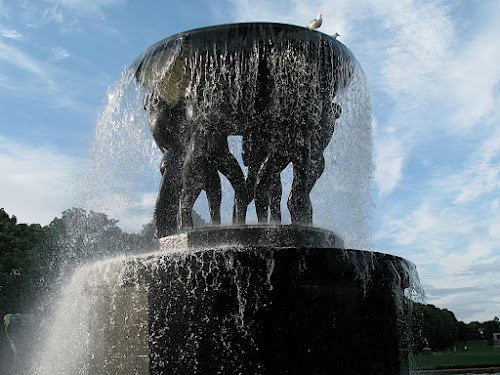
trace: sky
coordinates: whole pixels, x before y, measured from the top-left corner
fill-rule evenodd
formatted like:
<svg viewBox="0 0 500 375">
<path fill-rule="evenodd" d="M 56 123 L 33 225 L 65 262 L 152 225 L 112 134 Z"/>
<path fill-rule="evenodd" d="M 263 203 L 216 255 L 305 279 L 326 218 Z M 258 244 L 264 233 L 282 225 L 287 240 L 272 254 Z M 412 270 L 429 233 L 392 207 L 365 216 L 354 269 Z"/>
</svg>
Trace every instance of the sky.
<svg viewBox="0 0 500 375">
<path fill-rule="evenodd" d="M 320 11 L 323 15 L 322 33 L 340 33 L 339 40 L 352 51 L 363 68 L 371 93 L 374 136 L 375 196 L 374 250 L 404 257 L 416 264 L 428 303 L 452 310 L 460 321 L 484 321 L 500 315 L 500 4 L 497 0 L 422 1 L 418 0 L 187 0 L 144 1 L 120 0 L 0 0 L 0 205 L 21 222 L 46 224 L 75 203 L 75 183 L 85 171 L 96 123 L 108 97 L 108 89 L 143 50 L 165 37 L 194 28 L 234 22 L 266 21 L 305 25 Z M 155 201 L 153 195 L 144 199 L 147 204 Z"/>
</svg>

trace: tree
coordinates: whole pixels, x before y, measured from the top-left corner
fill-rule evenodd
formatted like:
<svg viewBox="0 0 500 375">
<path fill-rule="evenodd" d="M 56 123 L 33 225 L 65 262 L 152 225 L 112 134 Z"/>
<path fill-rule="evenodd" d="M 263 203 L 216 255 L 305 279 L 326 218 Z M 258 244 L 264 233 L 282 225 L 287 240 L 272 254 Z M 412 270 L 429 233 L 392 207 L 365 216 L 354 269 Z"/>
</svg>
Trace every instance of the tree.
<svg viewBox="0 0 500 375">
<path fill-rule="evenodd" d="M 108 218 L 106 214 L 89 211 L 79 208 L 72 208 L 63 212 L 61 218 L 56 218 L 49 224 L 48 229 L 53 247 L 58 248 L 51 254 L 60 268 L 71 267 L 90 261 L 104 258 L 108 256 L 132 252 L 137 241 L 135 236 L 125 233 L 117 226 L 118 220 Z"/>
<path fill-rule="evenodd" d="M 415 340 L 414 344 L 417 350 L 422 350 L 424 346 L 428 346 L 435 350 L 442 350 L 454 345 L 458 338 L 458 334 L 459 330 L 456 317 L 452 312 L 446 309 L 440 309 L 433 305 L 428 305 L 415 303 L 414 309 L 415 323 Z"/>
<path fill-rule="evenodd" d="M 460 320 L 457 324 L 459 334 L 458 335 L 458 339 L 461 341 L 478 340 L 483 338 L 482 330 L 482 324 L 476 321 L 471 322 L 467 324 L 461 321 Z"/>
<path fill-rule="evenodd" d="M 488 342 L 492 346 L 494 342 L 493 337 L 493 333 L 496 333 L 500 332 L 500 321 L 498 317 L 495 317 L 493 320 L 484 322 L 482 324 L 482 329 L 484 337 Z"/>
<path fill-rule="evenodd" d="M 41 226 L 37 224 L 18 224 L 15 216 L 10 217 L 2 207 L 0 213 L 0 317 L 12 312 L 23 312 L 29 310 L 31 303 L 38 294 L 36 288 L 37 283 L 39 276 L 38 262 L 37 256 L 44 241 L 44 232 Z"/>
</svg>

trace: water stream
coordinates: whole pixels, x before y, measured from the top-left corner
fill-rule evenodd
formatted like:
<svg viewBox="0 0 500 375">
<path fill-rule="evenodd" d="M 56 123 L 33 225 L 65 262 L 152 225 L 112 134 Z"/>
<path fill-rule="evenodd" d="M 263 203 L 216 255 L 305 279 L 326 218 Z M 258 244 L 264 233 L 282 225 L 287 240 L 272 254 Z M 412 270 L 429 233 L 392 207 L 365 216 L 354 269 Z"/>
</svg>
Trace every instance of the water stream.
<svg viewBox="0 0 500 375">
<path fill-rule="evenodd" d="M 218 352 L 252 369 L 252 353 L 260 349 L 252 332 L 254 320 L 267 308 L 275 287 L 276 253 L 271 250 L 220 249 L 179 250 L 114 258 L 83 266 L 75 271 L 62 289 L 51 320 L 46 327 L 44 345 L 34 362 L 32 373 L 40 375 L 105 374 L 146 374 L 151 360 L 159 369 L 169 365 L 154 357 L 164 349 L 166 337 L 175 337 L 180 346 L 168 350 L 172 358 L 180 358 L 189 367 L 196 370 L 200 356 L 209 349 L 200 337 L 207 334 L 204 327 L 215 323 L 221 330 L 209 344 L 220 346 Z M 372 244 L 373 198 L 373 181 L 371 103 L 364 73 L 353 57 L 350 64 L 343 64 L 330 51 L 332 41 L 322 39 L 320 48 L 310 50 L 318 54 L 325 69 L 313 69 L 307 41 L 290 44 L 288 39 L 275 34 L 266 63 L 272 78 L 271 118 L 284 122 L 317 121 L 319 110 L 314 98 L 321 97 L 342 107 L 342 114 L 336 123 L 333 138 L 324 153 L 326 163 L 325 171 L 312 190 L 314 226 L 334 231 L 344 242 L 345 248 L 370 249 Z M 119 220 L 124 229 L 137 230 L 152 219 L 154 202 L 160 180 L 159 165 L 162 156 L 149 133 L 148 115 L 143 106 L 144 92 L 138 81 L 139 68 L 135 62 L 108 91 L 107 103 L 98 120 L 88 168 L 79 187 L 82 207 L 105 213 Z M 262 68 L 262 48 L 255 28 L 241 43 L 247 43 L 247 49 L 235 48 L 224 35 L 200 49 L 183 44 L 183 38 L 160 42 L 139 59 L 147 65 L 150 58 L 161 52 L 139 79 L 143 86 L 165 84 L 168 95 L 162 99 L 173 105 L 183 99 L 187 114 L 196 122 L 208 121 L 212 125 L 233 127 L 235 113 L 242 125 L 250 126 L 260 107 L 256 81 Z M 378 266 L 378 257 L 368 252 L 354 253 L 341 250 L 342 260 L 364 287 L 370 284 L 372 273 Z M 407 291 L 409 297 L 420 292 L 415 268 L 410 262 L 399 260 L 392 265 L 394 282 L 400 287 L 409 283 Z M 223 188 L 222 222 L 227 226 L 231 220 L 233 190 L 227 179 L 222 178 Z M 289 166 L 281 174 L 283 190 L 282 207 L 285 223 L 291 222 L 286 203 L 293 177 Z M 241 136 L 235 129 L 228 138 L 230 148 L 243 170 Z M 307 272 L 307 261 L 299 257 L 289 264 L 297 276 Z M 194 207 L 207 222 L 209 218 L 206 198 L 202 193 Z M 252 205 L 246 223 L 256 223 L 255 210 Z M 218 312 L 214 299 L 233 308 Z M 407 307 L 401 299 L 396 309 L 403 311 Z M 400 274 L 411 275 L 411 280 L 401 280 Z M 122 356 L 132 356 L 134 361 L 124 361 Z M 297 53 L 297 49 L 309 51 L 304 54 Z M 332 72 L 340 72 L 336 80 Z"/>
<path fill-rule="evenodd" d="M 332 230 L 341 237 L 348 248 L 370 249 L 372 245 L 373 201 L 373 181 L 371 103 L 364 73 L 355 60 L 345 66 L 328 54 L 322 61 L 331 67 L 323 70 L 339 72 L 340 78 L 349 75 L 349 83 L 337 82 L 330 77 L 319 76 L 322 70 L 311 71 L 311 63 L 292 52 L 294 47 L 284 43 L 273 46 L 275 53 L 269 56 L 273 85 L 271 111 L 284 123 L 300 116 L 310 120 L 318 116 L 316 107 L 311 104 L 311 96 L 320 95 L 319 90 L 327 91 L 326 96 L 342 107 L 342 115 L 336 122 L 334 135 L 324 153 L 326 165 L 325 171 L 312 189 L 313 222 L 316 227 Z M 93 146 L 85 182 L 81 186 L 82 206 L 107 213 L 111 217 L 119 219 L 121 227 L 135 231 L 151 220 L 154 202 L 160 180 L 159 167 L 161 154 L 149 133 L 147 121 L 148 115 L 143 106 L 144 91 L 137 83 L 132 65 L 108 92 L 108 101 L 97 122 Z M 251 123 L 258 110 L 258 92 L 254 89 L 259 70 L 259 49 L 253 46 L 242 53 L 223 40 L 211 41 L 214 51 L 224 51 L 214 59 L 191 47 L 189 54 L 182 49 L 182 43 L 161 45 L 163 58 L 155 60 L 155 66 L 149 69 L 154 76 L 141 79 L 146 82 L 163 82 L 170 76 L 169 85 L 187 86 L 183 90 L 175 88 L 167 99 L 174 103 L 182 91 L 187 110 L 195 111 L 195 122 L 211 121 L 218 126 L 231 126 L 236 112 L 239 121 L 244 124 Z M 223 185 L 222 223 L 228 225 L 231 221 L 233 188 L 221 174 Z M 283 190 L 282 201 L 283 223 L 290 223 L 286 201 L 291 188 L 292 172 L 290 165 L 281 174 Z M 241 155 L 241 137 L 229 135 L 229 145 L 245 173 Z M 208 205 L 203 193 L 194 208 L 209 222 Z M 185 54 L 182 58 L 187 59 L 185 71 L 181 74 L 176 63 L 181 52 Z M 251 204 L 246 223 L 256 223 L 255 209 Z M 315 87 L 317 81 L 329 81 L 327 85 Z M 298 68 L 291 77 L 289 69 L 291 65 Z M 223 90 L 217 89 L 220 85 L 225 85 Z M 334 93 L 334 86 L 340 87 Z M 326 43 L 322 48 L 328 50 Z"/>
</svg>

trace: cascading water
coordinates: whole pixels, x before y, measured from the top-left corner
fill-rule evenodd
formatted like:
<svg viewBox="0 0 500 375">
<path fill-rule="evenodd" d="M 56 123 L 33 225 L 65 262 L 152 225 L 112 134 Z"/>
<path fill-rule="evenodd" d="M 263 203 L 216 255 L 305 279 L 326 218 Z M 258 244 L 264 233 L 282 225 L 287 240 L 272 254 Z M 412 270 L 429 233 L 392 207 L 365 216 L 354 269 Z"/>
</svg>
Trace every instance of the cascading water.
<svg viewBox="0 0 500 375">
<path fill-rule="evenodd" d="M 262 342 L 254 328 L 266 320 L 270 330 L 279 320 L 275 315 L 277 309 L 283 314 L 298 314 L 291 294 L 282 294 L 303 275 L 317 274 L 318 269 L 311 270 L 303 254 L 288 259 L 289 249 L 266 249 L 220 248 L 216 249 L 169 250 L 165 252 L 115 258 L 81 267 L 62 290 L 44 348 L 37 358 L 31 373 L 39 375 L 106 374 L 157 374 L 169 367 L 169 361 L 181 360 L 183 365 L 171 364 L 176 373 L 205 373 L 214 351 L 222 365 L 213 364 L 208 368 L 217 373 L 260 373 L 259 361 L 254 361 L 260 350 L 269 350 L 272 356 L 281 356 L 288 345 L 279 336 L 272 342 Z M 339 253 L 341 261 L 347 264 L 363 287 L 364 293 L 373 294 L 372 278 L 381 277 L 377 269 L 385 264 L 389 266 L 395 290 L 419 291 L 418 277 L 412 264 L 403 260 L 384 259 L 369 252 L 354 253 L 347 251 Z M 408 304 L 399 299 L 397 309 L 401 315 L 408 310 Z M 336 317 L 340 328 L 346 323 L 341 315 Z M 323 257 L 316 251 L 310 250 L 307 256 Z M 409 280 L 400 280 L 401 274 L 409 275 Z M 347 298 L 344 303 L 354 303 Z M 280 373 L 280 363 L 275 370 Z M 175 339 L 175 346 L 169 341 Z"/>
<path fill-rule="evenodd" d="M 324 375 L 334 367 L 344 374 L 357 374 L 369 367 L 373 374 L 404 374 L 406 349 L 399 333 L 406 329 L 401 318 L 408 311 L 407 297 L 420 289 L 414 266 L 402 258 L 345 248 L 370 248 L 373 205 L 371 197 L 373 168 L 370 99 L 364 75 L 351 53 L 338 42 L 319 33 L 287 25 L 247 24 L 211 28 L 180 34 L 160 42 L 146 50 L 108 93 L 108 103 L 97 124 L 90 166 L 82 188 L 83 206 L 108 213 L 130 228 L 151 220 L 154 201 L 149 198 L 161 179 L 157 170 L 161 155 L 149 135 L 142 89 L 159 91 L 163 101 L 174 109 L 182 100 L 183 114 L 191 124 L 206 124 L 209 135 L 225 127 L 232 151 L 246 175 L 249 171 L 244 167 L 240 126 L 252 129 L 267 120 L 269 129 L 279 124 L 296 124 L 287 132 L 300 132 L 301 125 L 320 122 L 323 102 L 339 104 L 343 111 L 325 153 L 326 168 L 311 192 L 315 226 L 334 231 L 345 243 L 339 248 L 339 239 L 331 240 L 313 228 L 285 229 L 275 226 L 255 231 L 236 228 L 250 237 L 250 244 L 205 246 L 203 241 L 187 248 L 169 247 L 160 239 L 157 252 L 110 259 L 79 268 L 63 289 L 44 346 L 37 357 L 31 373 L 40 375 L 101 374 L 285 374 L 293 370 Z M 228 180 L 223 179 L 223 224 L 230 223 L 233 190 Z M 283 213 L 294 176 L 289 165 L 281 174 Z M 240 236 L 208 227 L 197 233 L 204 238 Z M 206 220 L 210 217 L 203 197 L 195 206 Z M 375 344 L 380 334 L 386 335 L 387 351 Z M 265 143 L 275 136 L 259 129 Z M 255 214 L 250 214 L 248 222 L 255 222 Z M 290 222 L 290 215 L 284 214 L 284 223 Z M 374 335 L 372 325 L 380 326 Z"/>
<path fill-rule="evenodd" d="M 274 114 L 273 118 L 285 122 L 291 117 L 314 118 L 316 109 L 308 107 L 312 97 L 321 89 L 329 99 L 342 106 L 342 115 L 336 122 L 333 138 L 324 152 L 326 165 L 325 171 L 314 187 L 311 194 L 315 226 L 331 230 L 343 239 L 346 247 L 368 249 L 372 247 L 373 185 L 371 103 L 364 73 L 353 57 L 347 65 L 329 53 L 330 41 L 326 40 L 317 53 L 329 72 L 339 72 L 340 77 L 349 76 L 349 83 L 335 81 L 332 76 L 320 75 L 320 70 L 310 71 L 310 63 L 303 57 L 293 55 L 294 46 L 287 45 L 289 37 L 282 40 L 276 35 L 268 63 L 273 87 L 271 110 Z M 108 102 L 97 123 L 87 180 L 83 185 L 84 207 L 107 213 L 129 229 L 151 221 L 154 199 L 160 178 L 158 170 L 161 154 L 149 135 L 146 112 L 143 103 L 143 93 L 134 76 L 134 70 L 138 67 L 133 65 L 108 92 Z M 224 51 L 216 59 L 206 55 L 206 48 L 196 49 L 189 43 L 184 46 L 182 38 L 159 42 L 137 60 L 147 64 L 148 59 L 161 51 L 161 58 L 152 61 L 148 68 L 135 73 L 139 75 L 149 73 L 139 78 L 147 86 L 159 81 L 168 96 L 164 99 L 174 106 L 184 94 L 187 108 L 197 107 L 194 122 L 202 122 L 208 118 L 219 126 L 230 126 L 234 115 L 244 114 L 244 118 L 237 118 L 238 123 L 251 124 L 253 117 L 259 116 L 259 92 L 255 89 L 259 68 L 259 39 L 253 35 L 258 33 L 259 27 L 253 27 L 245 38 L 249 46 L 242 52 L 237 41 L 229 43 L 230 34 L 226 33 L 209 42 L 214 51 Z M 281 173 L 283 189 L 282 210 L 285 223 L 290 220 L 286 205 L 292 181 L 292 172 L 290 166 Z M 230 223 L 233 190 L 227 179 L 223 178 L 223 223 Z M 241 138 L 230 137 L 232 150 L 246 174 L 241 158 Z M 207 199 L 202 196 L 194 207 L 205 220 L 209 220 Z M 256 222 L 255 212 L 249 211 L 247 223 Z M 308 40 L 295 42 L 307 49 Z M 318 81 L 330 82 L 323 87 L 315 87 Z M 182 68 L 177 61 L 185 59 L 187 68 Z M 139 222 L 129 223 L 131 217 L 140 218 Z M 296 87 L 294 93 L 284 90 L 291 86 Z M 290 76 L 290 66 L 294 66 L 295 75 Z M 224 90 L 217 89 L 222 83 Z M 178 58 L 182 52 L 186 57 Z"/>
</svg>

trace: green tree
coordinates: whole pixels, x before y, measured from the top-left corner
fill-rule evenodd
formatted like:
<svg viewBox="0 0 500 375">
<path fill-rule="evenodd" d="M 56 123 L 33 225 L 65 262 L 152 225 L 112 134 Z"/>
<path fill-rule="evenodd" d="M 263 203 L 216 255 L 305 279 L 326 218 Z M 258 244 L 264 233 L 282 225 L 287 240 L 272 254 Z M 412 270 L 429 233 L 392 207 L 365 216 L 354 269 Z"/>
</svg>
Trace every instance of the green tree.
<svg viewBox="0 0 500 375">
<path fill-rule="evenodd" d="M 31 303 L 38 294 L 36 288 L 40 274 L 38 266 L 38 254 L 42 247 L 45 241 L 45 234 L 41 226 L 37 224 L 18 224 L 15 216 L 10 217 L 2 207 L 0 213 L 0 318 L 8 313 L 23 312 L 29 310 Z"/>
<path fill-rule="evenodd" d="M 484 322 L 482 324 L 482 330 L 484 338 L 485 338 L 491 346 L 494 342 L 493 337 L 493 333 L 496 333 L 500 332 L 500 321 L 498 317 L 495 317 L 493 320 Z"/>
<path fill-rule="evenodd" d="M 125 233 L 117 226 L 118 220 L 108 218 L 106 214 L 89 211 L 79 208 L 72 208 L 63 212 L 61 218 L 55 218 L 48 226 L 49 235 L 53 250 L 51 255 L 60 268 L 65 266 L 72 267 L 93 260 L 101 259 L 105 257 L 113 255 L 133 252 L 136 244 L 138 240 L 136 236 Z"/>
<path fill-rule="evenodd" d="M 459 341 L 478 340 L 482 338 L 482 324 L 476 321 L 471 322 L 467 324 L 462 321 L 457 322 L 458 332 L 458 337 Z"/>
<path fill-rule="evenodd" d="M 446 309 L 440 309 L 433 305 L 429 304 L 428 305 L 416 303 L 414 308 L 415 320 L 415 332 L 414 337 L 416 337 L 414 344 L 417 350 L 422 350 L 423 347 L 428 346 L 435 350 L 442 350 L 454 345 L 458 338 L 459 329 L 457 324 L 457 320 L 454 314 L 450 311 Z"/>
</svg>

